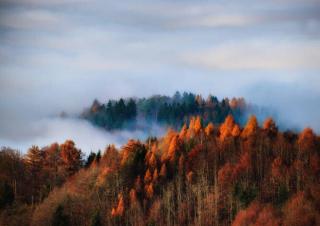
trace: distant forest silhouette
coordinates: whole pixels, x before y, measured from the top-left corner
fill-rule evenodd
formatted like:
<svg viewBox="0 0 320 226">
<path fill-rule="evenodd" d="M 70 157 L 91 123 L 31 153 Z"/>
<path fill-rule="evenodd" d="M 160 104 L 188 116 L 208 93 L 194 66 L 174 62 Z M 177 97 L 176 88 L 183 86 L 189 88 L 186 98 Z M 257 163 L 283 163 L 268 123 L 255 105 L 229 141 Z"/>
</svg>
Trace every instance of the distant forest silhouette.
<svg viewBox="0 0 320 226">
<path fill-rule="evenodd" d="M 247 103 L 244 98 L 233 98 L 231 99 L 225 98 L 219 101 L 217 97 L 210 95 L 205 99 L 200 95 L 185 92 L 181 95 L 180 92 L 176 92 L 172 97 L 157 95 L 147 98 L 130 98 L 115 100 L 110 100 L 105 103 L 101 103 L 97 100 L 94 100 L 91 107 L 87 109 L 82 113 L 81 117 L 85 118 L 95 125 L 109 130 L 127 128 L 135 128 L 140 126 L 141 121 L 149 123 L 152 122 L 173 127 L 173 128 L 180 129 L 184 123 L 189 123 L 191 116 L 199 115 L 205 124 L 211 122 L 217 124 L 222 123 L 227 116 L 231 114 L 238 123 L 244 123 L 248 115 L 258 110 L 256 106 L 251 105 Z"/>
</svg>

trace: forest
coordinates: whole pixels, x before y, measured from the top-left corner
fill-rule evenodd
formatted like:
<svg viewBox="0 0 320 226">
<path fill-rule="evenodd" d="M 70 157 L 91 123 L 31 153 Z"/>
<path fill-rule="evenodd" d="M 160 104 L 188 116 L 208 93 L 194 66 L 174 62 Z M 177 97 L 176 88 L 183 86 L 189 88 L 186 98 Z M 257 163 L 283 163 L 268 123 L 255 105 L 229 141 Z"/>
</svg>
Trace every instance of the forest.
<svg viewBox="0 0 320 226">
<path fill-rule="evenodd" d="M 231 100 L 224 98 L 220 102 L 216 96 L 209 95 L 206 99 L 199 95 L 185 92 L 181 94 L 177 91 L 172 97 L 159 95 L 155 95 L 148 98 L 131 98 L 115 100 L 110 100 L 105 103 L 101 103 L 95 99 L 90 108 L 86 109 L 81 115 L 82 118 L 89 120 L 92 124 L 107 129 L 105 130 L 124 129 L 124 128 L 131 129 L 139 127 L 146 127 L 151 122 L 166 126 L 169 126 L 176 129 L 180 129 L 184 123 L 188 123 L 193 115 L 200 115 L 205 123 L 222 123 L 226 117 L 230 114 L 235 118 L 236 122 L 244 123 L 249 113 L 254 113 L 258 111 L 258 107 L 247 103 L 244 98 L 232 98 Z"/>
<path fill-rule="evenodd" d="M 186 225 L 279 226 L 297 226 L 320 225 L 320 137 L 309 127 L 298 133 L 279 130 L 276 123 L 272 118 L 267 118 L 261 125 L 253 114 L 243 126 L 239 125 L 230 113 L 221 123 L 207 122 L 202 113 L 194 116 L 178 130 L 170 128 L 163 137 L 151 137 L 144 141 L 130 140 L 120 148 L 109 144 L 103 152 L 92 153 L 86 158 L 73 141 L 68 140 L 61 144 L 55 143 L 42 148 L 33 145 L 24 155 L 7 147 L 2 148 L 0 154 L 0 225 L 30 225 L 43 226 L 86 225 L 90 226 L 111 225 L 153 226 L 158 225 Z M 135 117 L 132 110 L 126 117 Z"/>
</svg>

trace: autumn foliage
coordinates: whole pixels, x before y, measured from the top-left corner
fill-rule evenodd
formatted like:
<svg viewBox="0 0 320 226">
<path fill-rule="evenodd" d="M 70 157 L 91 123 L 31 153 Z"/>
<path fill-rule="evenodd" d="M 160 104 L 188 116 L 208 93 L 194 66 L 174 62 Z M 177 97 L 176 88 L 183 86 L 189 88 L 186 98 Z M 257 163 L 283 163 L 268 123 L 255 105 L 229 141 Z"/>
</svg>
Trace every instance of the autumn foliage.
<svg viewBox="0 0 320 226">
<path fill-rule="evenodd" d="M 33 146 L 24 156 L 8 148 L 3 148 L 0 153 L 0 225 L 52 225 L 57 222 L 66 222 L 70 225 L 179 225 L 286 226 L 320 225 L 320 137 L 308 128 L 298 134 L 291 131 L 280 131 L 273 119 L 269 118 L 260 126 L 256 116 L 251 116 L 243 128 L 230 114 L 221 124 L 206 123 L 201 116 L 193 117 L 181 127 L 180 131 L 169 130 L 163 138 L 149 139 L 145 142 L 130 140 L 119 149 L 112 145 L 108 146 L 101 155 L 94 155 L 84 164 L 83 155 L 73 142 L 69 140 L 62 144 L 53 144 L 44 148 Z M 245 107 L 244 103 L 236 99 L 231 101 L 231 107 Z M 206 104 L 199 96 L 196 103 Z M 214 102 L 207 105 L 214 106 Z"/>
</svg>

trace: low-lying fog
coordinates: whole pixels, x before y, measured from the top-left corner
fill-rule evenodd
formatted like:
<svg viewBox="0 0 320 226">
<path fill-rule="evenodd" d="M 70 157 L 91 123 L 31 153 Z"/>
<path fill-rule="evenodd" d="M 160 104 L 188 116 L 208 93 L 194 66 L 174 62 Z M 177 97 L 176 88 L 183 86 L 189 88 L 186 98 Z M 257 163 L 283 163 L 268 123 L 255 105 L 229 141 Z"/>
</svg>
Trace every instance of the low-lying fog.
<svg viewBox="0 0 320 226">
<path fill-rule="evenodd" d="M 117 93 L 117 86 L 112 86 L 106 91 L 106 95 L 102 98 L 99 90 L 95 91 L 85 92 L 83 94 L 73 95 L 65 91 L 57 92 L 55 96 L 48 96 L 45 100 L 42 95 L 47 95 L 47 91 L 42 89 L 39 90 L 32 95 L 25 93 L 9 100 L 10 102 L 1 98 L 3 103 L 0 108 L 1 115 L 0 138 L 0 142 L 1 146 L 9 146 L 24 152 L 32 145 L 38 145 L 41 147 L 56 142 L 62 143 L 67 139 L 73 139 L 77 146 L 87 153 L 91 151 L 103 150 L 109 144 L 115 144 L 119 147 L 125 143 L 131 138 L 145 140 L 149 135 L 160 136 L 165 133 L 166 129 L 156 125 L 152 126 L 150 131 L 141 130 L 131 131 L 126 130 L 120 131 L 109 132 L 99 128 L 95 127 L 86 121 L 75 117 L 67 118 L 63 118 L 57 117 L 62 110 L 72 114 L 81 112 L 84 107 L 90 106 L 91 102 L 95 97 L 99 97 L 100 101 L 107 100 L 108 95 L 113 98 L 124 96 L 130 96 L 134 94 L 137 96 L 147 96 L 153 93 L 147 90 L 140 90 L 139 82 L 138 84 L 131 83 L 132 91 L 129 93 L 122 92 L 115 95 L 109 95 L 108 93 Z M 188 90 L 201 93 L 205 96 L 210 92 L 217 95 L 220 99 L 225 96 L 244 96 L 248 101 L 267 108 L 275 112 L 277 123 L 284 129 L 302 129 L 303 127 L 310 126 L 320 133 L 320 122 L 319 118 L 320 108 L 320 102 L 319 93 L 315 90 L 308 89 L 300 83 L 291 84 L 283 82 L 277 82 L 251 83 L 244 84 L 245 79 L 241 79 L 237 82 L 228 82 L 231 80 L 218 78 L 208 78 L 202 77 L 203 82 L 191 83 L 182 83 Z M 161 92 L 161 94 L 165 94 L 172 95 L 176 90 L 172 87 Z M 157 83 L 165 86 L 162 80 Z M 179 81 L 173 80 L 178 86 Z M 160 93 L 159 89 L 154 92 Z M 243 85 L 238 87 L 238 83 Z"/>
<path fill-rule="evenodd" d="M 81 119 L 73 118 L 49 117 L 36 121 L 28 122 L 28 128 L 22 128 L 28 130 L 26 134 L 22 134 L 18 131 L 14 131 L 11 138 L 5 135 L 0 138 L 0 144 L 3 146 L 8 146 L 24 152 L 33 145 L 37 145 L 43 147 L 54 142 L 62 143 L 68 139 L 72 139 L 76 144 L 76 146 L 86 153 L 93 151 L 103 150 L 109 144 L 114 144 L 118 147 L 120 147 L 130 139 L 139 139 L 144 141 L 149 136 L 160 136 L 165 133 L 165 129 L 156 125 L 152 125 L 148 131 L 142 130 L 118 130 L 110 132 L 100 128 L 95 127 L 87 121 Z"/>
</svg>

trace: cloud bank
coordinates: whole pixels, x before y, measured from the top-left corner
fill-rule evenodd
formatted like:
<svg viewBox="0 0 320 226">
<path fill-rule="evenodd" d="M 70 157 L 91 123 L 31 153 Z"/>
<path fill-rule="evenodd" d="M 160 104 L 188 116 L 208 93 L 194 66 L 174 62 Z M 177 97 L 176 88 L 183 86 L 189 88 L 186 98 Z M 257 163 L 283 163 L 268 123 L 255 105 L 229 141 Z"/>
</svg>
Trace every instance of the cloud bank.
<svg viewBox="0 0 320 226">
<path fill-rule="evenodd" d="M 79 148 L 87 154 L 91 151 L 97 152 L 99 150 L 103 151 L 107 145 L 112 144 L 116 145 L 118 148 L 125 144 L 130 139 L 139 139 L 144 141 L 146 139 L 150 136 L 161 136 L 165 133 L 166 129 L 156 125 L 151 126 L 150 130 L 147 131 L 138 129 L 133 131 L 125 130 L 109 132 L 99 128 L 95 127 L 88 122 L 84 120 L 72 118 L 65 118 L 53 117 L 31 122 L 27 128 L 28 130 L 28 135 L 19 133 L 17 132 L 11 136 L 2 136 L 0 139 L 0 144 L 3 146 L 8 146 L 18 150 L 23 153 L 27 151 L 32 145 L 36 145 L 40 147 L 44 147 L 54 142 L 62 143 L 69 139 L 73 140 Z"/>
</svg>

